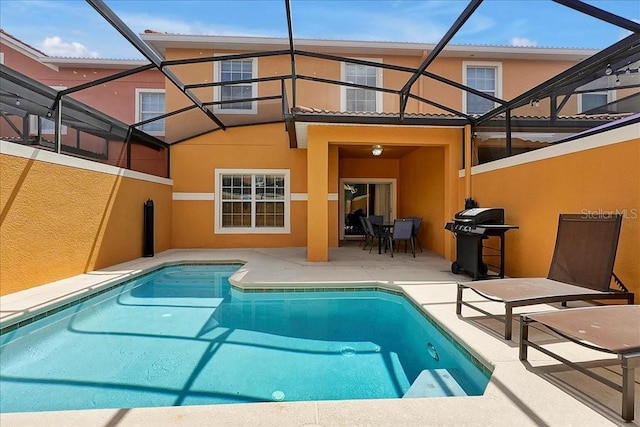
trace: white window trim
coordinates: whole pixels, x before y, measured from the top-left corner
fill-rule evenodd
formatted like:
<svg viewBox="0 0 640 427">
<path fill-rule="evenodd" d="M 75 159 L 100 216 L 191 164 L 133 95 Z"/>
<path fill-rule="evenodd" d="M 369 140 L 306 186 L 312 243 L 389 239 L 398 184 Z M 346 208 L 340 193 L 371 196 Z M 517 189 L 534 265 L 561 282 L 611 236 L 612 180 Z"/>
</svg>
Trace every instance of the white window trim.
<svg viewBox="0 0 640 427">
<path fill-rule="evenodd" d="M 214 234 L 290 234 L 291 227 L 290 220 L 290 212 L 291 190 L 290 170 L 286 169 L 236 169 L 216 168 L 214 171 L 214 179 L 215 191 L 219 196 L 214 198 Z M 285 179 L 284 210 L 284 227 L 236 228 L 222 227 L 222 182 L 221 175 L 228 175 L 230 174 L 237 174 L 258 175 L 262 174 L 273 175 L 284 175 Z"/>
<path fill-rule="evenodd" d="M 473 61 L 463 61 L 463 85 L 468 86 L 467 81 L 467 69 L 470 67 L 490 67 L 496 69 L 496 80 L 495 97 L 501 99 L 502 99 L 502 62 Z M 462 90 L 462 111 L 467 114 L 467 92 Z M 494 103 L 494 108 L 498 106 L 498 104 Z"/>
<path fill-rule="evenodd" d="M 213 106 L 213 113 L 222 115 L 227 114 L 257 114 L 257 101 L 251 101 L 251 109 L 223 109 L 217 104 Z M 221 73 L 220 61 L 214 61 L 214 82 L 221 82 L 220 72 Z M 258 78 L 258 58 L 244 58 L 252 60 L 252 78 Z M 214 102 L 221 101 L 220 86 L 214 86 Z M 252 91 L 252 98 L 257 97 L 258 91 L 258 86 L 257 82 L 251 83 Z M 214 54 L 214 56 L 227 56 L 230 54 Z"/>
<path fill-rule="evenodd" d="M 595 95 L 599 94 L 604 95 L 606 94 L 607 98 L 607 103 L 610 103 L 616 101 L 616 90 L 604 90 L 602 91 L 595 91 L 588 94 L 589 95 Z M 583 113 L 583 106 L 582 108 L 583 101 L 583 93 L 579 93 L 577 99 L 577 110 L 578 114 Z"/>
<path fill-rule="evenodd" d="M 142 121 L 141 114 L 142 114 L 141 107 L 141 95 L 144 93 L 165 93 L 165 111 L 166 109 L 166 93 L 165 89 L 155 88 L 135 88 L 135 121 L 138 122 Z M 160 136 L 164 136 L 166 131 L 166 127 L 165 128 L 165 132 L 161 131 L 143 131 L 149 135 Z M 164 125 L 166 126 L 166 121 Z"/>
<path fill-rule="evenodd" d="M 38 134 L 38 115 L 30 115 L 29 122 L 30 134 Z M 55 135 L 55 113 L 54 116 L 51 118 L 42 117 L 43 120 L 48 120 L 54 122 L 54 130 L 50 132 L 42 130 L 42 135 Z M 49 86 L 58 91 L 67 89 L 67 86 Z M 67 135 L 67 126 L 62 124 L 61 129 L 61 135 Z"/>
<path fill-rule="evenodd" d="M 346 105 L 347 103 L 346 94 L 347 86 L 340 86 L 340 111 L 346 111 Z M 379 91 L 376 91 L 376 113 L 383 113 L 383 92 Z M 376 79 L 376 87 L 381 88 L 383 87 L 383 68 L 377 68 Z M 346 63 L 341 61 L 341 81 L 346 82 Z M 354 59 L 365 60 L 370 62 L 374 62 L 382 64 L 384 59 L 380 58 L 351 58 Z"/>
</svg>

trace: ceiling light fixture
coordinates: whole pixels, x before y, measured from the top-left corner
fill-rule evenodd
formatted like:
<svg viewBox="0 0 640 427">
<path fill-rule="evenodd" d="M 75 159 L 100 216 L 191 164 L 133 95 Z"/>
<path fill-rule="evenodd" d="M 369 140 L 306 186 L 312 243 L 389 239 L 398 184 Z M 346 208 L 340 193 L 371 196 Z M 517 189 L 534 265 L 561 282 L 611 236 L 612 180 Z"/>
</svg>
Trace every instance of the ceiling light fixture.
<svg viewBox="0 0 640 427">
<path fill-rule="evenodd" d="M 607 66 L 605 70 L 605 74 L 607 75 L 611 75 L 613 71 L 610 65 L 611 64 L 607 64 Z"/>
<path fill-rule="evenodd" d="M 374 145 L 371 150 L 372 155 L 375 156 L 379 156 L 381 155 L 383 151 L 383 147 L 380 145 Z"/>
</svg>

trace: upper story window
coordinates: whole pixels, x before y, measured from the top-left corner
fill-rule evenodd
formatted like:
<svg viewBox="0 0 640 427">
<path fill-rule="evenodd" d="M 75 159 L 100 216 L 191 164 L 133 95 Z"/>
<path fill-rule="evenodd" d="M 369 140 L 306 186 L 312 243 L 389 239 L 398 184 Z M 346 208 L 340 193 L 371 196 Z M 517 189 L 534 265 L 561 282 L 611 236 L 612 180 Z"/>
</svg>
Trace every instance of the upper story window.
<svg viewBox="0 0 640 427">
<path fill-rule="evenodd" d="M 597 92 L 585 93 L 579 94 L 578 99 L 578 112 L 581 113 L 587 112 L 591 110 L 605 105 L 615 100 L 615 91 L 604 91 L 602 92 Z"/>
<path fill-rule="evenodd" d="M 214 113 L 223 114 L 257 114 L 257 106 L 255 101 L 227 102 L 229 101 L 256 98 L 257 94 L 257 83 L 253 82 L 248 82 L 236 84 L 217 86 L 214 89 L 214 100 L 226 102 L 214 105 Z M 257 59 L 253 58 L 246 59 L 222 60 L 215 63 L 215 81 L 220 82 L 226 82 L 242 80 L 249 80 L 257 77 Z"/>
<path fill-rule="evenodd" d="M 341 101 L 341 111 L 354 112 L 382 112 L 382 92 L 369 89 L 342 86 Z M 342 81 L 351 83 L 376 87 L 382 87 L 382 73 L 377 67 L 366 65 L 347 63 L 342 63 Z"/>
<path fill-rule="evenodd" d="M 215 232 L 220 234 L 227 233 L 290 233 L 290 226 L 289 204 L 290 198 L 290 175 L 289 170 L 270 169 L 262 170 L 244 170 L 216 169 L 215 174 L 216 183 L 215 210 Z"/>
<path fill-rule="evenodd" d="M 136 91 L 136 122 L 146 121 L 155 117 L 165 114 L 165 89 L 148 89 L 138 88 Z M 165 119 L 160 119 L 142 125 L 140 129 L 148 134 L 160 136 L 165 134 Z"/>
<path fill-rule="evenodd" d="M 29 121 L 30 133 L 33 134 L 38 134 L 38 128 L 40 125 L 40 131 L 42 135 L 55 135 L 55 123 L 53 119 L 48 119 L 40 116 L 40 123 L 38 123 L 38 115 L 30 115 Z M 67 126 L 61 124 L 61 134 L 66 136 L 67 132 Z M 68 88 L 65 86 L 50 86 L 54 89 L 59 91 Z"/>
<path fill-rule="evenodd" d="M 500 63 L 465 62 L 464 67 L 463 84 L 467 86 L 497 98 L 501 98 L 501 78 L 502 72 Z M 471 115 L 480 115 L 488 112 L 495 108 L 496 104 L 492 101 L 475 94 L 467 92 L 463 92 L 463 111 Z"/>
</svg>

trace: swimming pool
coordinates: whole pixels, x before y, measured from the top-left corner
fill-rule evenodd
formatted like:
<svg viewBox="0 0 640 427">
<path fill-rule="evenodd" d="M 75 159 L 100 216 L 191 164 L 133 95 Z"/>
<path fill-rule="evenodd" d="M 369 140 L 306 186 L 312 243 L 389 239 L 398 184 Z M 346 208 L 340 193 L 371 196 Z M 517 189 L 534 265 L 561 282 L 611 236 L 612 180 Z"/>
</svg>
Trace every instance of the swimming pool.
<svg viewBox="0 0 640 427">
<path fill-rule="evenodd" d="M 0 337 L 0 412 L 12 412 L 99 408 L 118 408 L 279 401 L 365 399 L 482 394 L 488 381 L 488 371 L 419 312 L 399 293 L 374 289 L 333 291 L 326 289 L 290 292 L 243 292 L 231 287 L 228 278 L 238 269 L 238 265 L 182 265 L 163 268 L 22 327 L 10 330 Z"/>
</svg>

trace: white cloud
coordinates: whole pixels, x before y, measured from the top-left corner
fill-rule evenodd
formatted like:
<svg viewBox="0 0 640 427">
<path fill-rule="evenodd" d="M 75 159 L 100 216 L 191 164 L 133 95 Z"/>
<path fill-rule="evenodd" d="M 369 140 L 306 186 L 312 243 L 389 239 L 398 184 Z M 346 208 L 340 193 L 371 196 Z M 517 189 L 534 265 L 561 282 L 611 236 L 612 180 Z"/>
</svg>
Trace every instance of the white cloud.
<svg viewBox="0 0 640 427">
<path fill-rule="evenodd" d="M 512 37 L 510 41 L 510 45 L 512 46 L 533 47 L 537 46 L 537 41 L 522 37 Z"/>
<path fill-rule="evenodd" d="M 85 58 L 90 57 L 94 58 L 99 56 L 98 52 L 91 51 L 81 43 L 73 42 L 68 43 L 63 41 L 61 37 L 57 36 L 48 37 L 37 47 L 49 56 L 72 57 L 81 57 Z"/>
<path fill-rule="evenodd" d="M 491 17 L 478 13 L 476 13 L 470 17 L 468 21 L 460 28 L 458 34 L 462 36 L 467 36 L 481 34 L 493 29 L 496 25 L 495 20 Z"/>
</svg>

